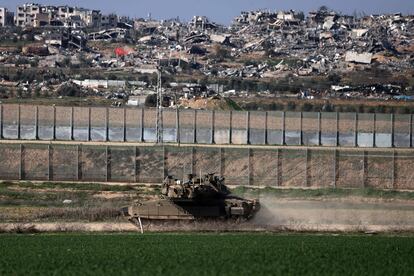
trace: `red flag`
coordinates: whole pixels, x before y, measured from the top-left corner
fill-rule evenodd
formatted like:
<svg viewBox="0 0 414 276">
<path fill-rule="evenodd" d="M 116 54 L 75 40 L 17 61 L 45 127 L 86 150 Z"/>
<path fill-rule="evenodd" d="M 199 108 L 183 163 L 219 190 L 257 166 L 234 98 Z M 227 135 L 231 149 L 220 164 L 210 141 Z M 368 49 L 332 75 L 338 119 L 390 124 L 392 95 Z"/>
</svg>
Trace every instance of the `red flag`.
<svg viewBox="0 0 414 276">
<path fill-rule="evenodd" d="M 121 57 L 119 56 L 124 56 L 128 54 L 128 52 L 122 48 L 116 48 L 115 51 L 116 56 Z"/>
</svg>

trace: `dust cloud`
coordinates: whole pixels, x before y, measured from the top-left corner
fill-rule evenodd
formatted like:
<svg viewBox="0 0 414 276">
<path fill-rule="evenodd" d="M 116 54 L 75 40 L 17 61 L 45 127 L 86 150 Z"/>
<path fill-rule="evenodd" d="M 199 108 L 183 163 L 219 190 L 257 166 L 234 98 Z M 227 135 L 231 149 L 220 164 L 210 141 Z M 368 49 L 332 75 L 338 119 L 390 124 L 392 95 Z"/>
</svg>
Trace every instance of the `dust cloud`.
<svg viewBox="0 0 414 276">
<path fill-rule="evenodd" d="M 371 202 L 366 200 L 353 198 L 337 199 L 325 199 L 321 200 L 309 199 L 280 199 L 263 196 L 260 198 L 261 208 L 251 222 L 259 227 L 270 230 L 274 229 L 298 231 L 410 231 L 414 230 L 414 202 L 383 202 L 377 201 Z"/>
</svg>

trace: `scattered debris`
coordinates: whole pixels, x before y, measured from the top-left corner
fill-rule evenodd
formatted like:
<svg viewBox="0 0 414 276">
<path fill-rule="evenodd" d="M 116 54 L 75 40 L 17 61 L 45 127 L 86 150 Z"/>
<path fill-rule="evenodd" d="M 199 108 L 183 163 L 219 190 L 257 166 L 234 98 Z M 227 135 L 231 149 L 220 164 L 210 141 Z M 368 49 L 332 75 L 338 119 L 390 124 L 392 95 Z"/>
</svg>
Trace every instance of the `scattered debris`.
<svg viewBox="0 0 414 276">
<path fill-rule="evenodd" d="M 350 51 L 346 53 L 345 60 L 347 62 L 352 62 L 366 64 L 371 64 L 372 59 L 373 55 L 372 53 L 362 53 L 360 54 L 356 52 Z"/>
<path fill-rule="evenodd" d="M 256 11 L 242 12 L 229 27 L 212 22 L 206 16 L 195 16 L 188 24 L 177 19 L 163 20 L 122 18 L 114 14 L 102 15 L 100 11 L 71 7 L 58 7 L 26 4 L 18 7 L 19 12 L 16 23 L 19 28 L 9 26 L 0 28 L 0 41 L 23 42 L 24 47 L 0 46 L 0 68 L 6 69 L 0 79 L 3 88 L 18 95 L 40 94 L 77 95 L 93 95 L 112 100 L 117 104 L 142 105 L 142 99 L 155 92 L 156 86 L 154 79 L 158 66 L 163 66 L 165 73 L 165 92 L 175 105 L 180 96 L 188 100 L 219 95 L 248 96 L 253 93 L 268 97 L 285 91 L 303 98 L 332 97 L 364 97 L 411 100 L 412 83 L 403 79 L 412 79 L 414 27 L 414 16 L 398 14 L 361 16 L 343 15 L 325 8 L 310 12 L 306 17 L 301 11 Z M 363 74 L 374 70 L 379 75 L 400 72 L 406 74 L 394 82 L 383 80 L 363 85 L 341 80 L 341 76 L 355 72 Z M 321 78 L 330 80 L 322 89 L 315 85 L 311 88 L 304 85 L 295 88 L 295 79 L 318 83 Z M 259 82 L 273 83 L 279 81 L 283 82 L 278 88 L 260 87 Z M 33 14 L 33 23 L 19 20 L 25 14 Z M 38 73 L 22 78 L 28 68 L 36 68 Z M 66 68 L 79 69 L 80 73 L 63 73 Z M 89 76 L 88 72 L 106 72 L 101 76 Z M 177 81 L 192 78 L 192 82 L 183 85 Z M 20 70 L 14 80 L 9 72 L 14 70 Z M 127 80 L 113 77 L 117 75 L 133 77 Z M 213 89 L 208 85 L 218 85 L 221 89 Z M 253 88 L 241 81 L 256 84 Z M 223 80 L 232 84 L 224 88 Z M 51 68 L 62 69 L 59 73 Z"/>
</svg>

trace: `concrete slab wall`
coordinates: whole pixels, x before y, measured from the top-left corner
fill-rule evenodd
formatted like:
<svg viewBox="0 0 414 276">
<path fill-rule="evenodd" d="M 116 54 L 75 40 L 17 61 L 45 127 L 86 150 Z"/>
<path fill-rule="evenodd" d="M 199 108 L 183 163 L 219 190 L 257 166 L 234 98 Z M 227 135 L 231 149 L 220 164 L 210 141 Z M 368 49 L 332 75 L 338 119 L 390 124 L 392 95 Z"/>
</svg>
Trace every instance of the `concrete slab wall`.
<svg viewBox="0 0 414 276">
<path fill-rule="evenodd" d="M 38 142 L 22 143 L 15 141 L 0 143 L 0 180 L 78 181 L 160 183 L 168 174 L 182 180 L 189 173 L 199 174 L 216 173 L 225 176 L 227 184 L 264 187 L 337 188 L 372 188 L 406 190 L 414 190 L 414 151 L 410 149 L 374 149 L 307 147 L 265 146 L 159 146 L 141 145 L 137 146 L 130 143 L 89 143 L 65 142 L 58 143 Z"/>
<path fill-rule="evenodd" d="M 261 112 L 186 110 L 164 109 L 163 114 L 163 139 L 165 143 L 180 143 L 254 145 L 326 146 L 372 148 L 370 147 L 390 148 L 395 147 L 400 148 L 413 147 L 412 115 L 390 114 L 378 114 L 295 112 Z M 156 109 L 85 107 L 67 107 L 16 105 L 2 104 L 0 108 L 0 139 L 46 140 L 105 141 L 111 141 L 152 142 L 156 141 Z"/>
</svg>

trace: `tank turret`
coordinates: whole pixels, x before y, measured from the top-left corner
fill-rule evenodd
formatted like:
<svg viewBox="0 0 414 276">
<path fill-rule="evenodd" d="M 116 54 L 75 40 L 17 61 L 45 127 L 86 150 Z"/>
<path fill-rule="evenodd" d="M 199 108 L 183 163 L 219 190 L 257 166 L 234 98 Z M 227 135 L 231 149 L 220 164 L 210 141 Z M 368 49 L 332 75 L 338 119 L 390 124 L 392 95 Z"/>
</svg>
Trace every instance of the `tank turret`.
<svg viewBox="0 0 414 276">
<path fill-rule="evenodd" d="M 171 199 L 200 199 L 207 200 L 217 198 L 224 197 L 230 194 L 229 190 L 227 188 L 224 184 L 224 178 L 216 176 L 213 174 L 207 174 L 202 177 L 198 178 L 194 178 L 194 175 L 188 174 L 186 180 L 184 181 L 178 179 L 174 179 L 170 176 L 166 177 L 163 183 L 162 191 L 162 195 L 163 195 Z"/>
</svg>

